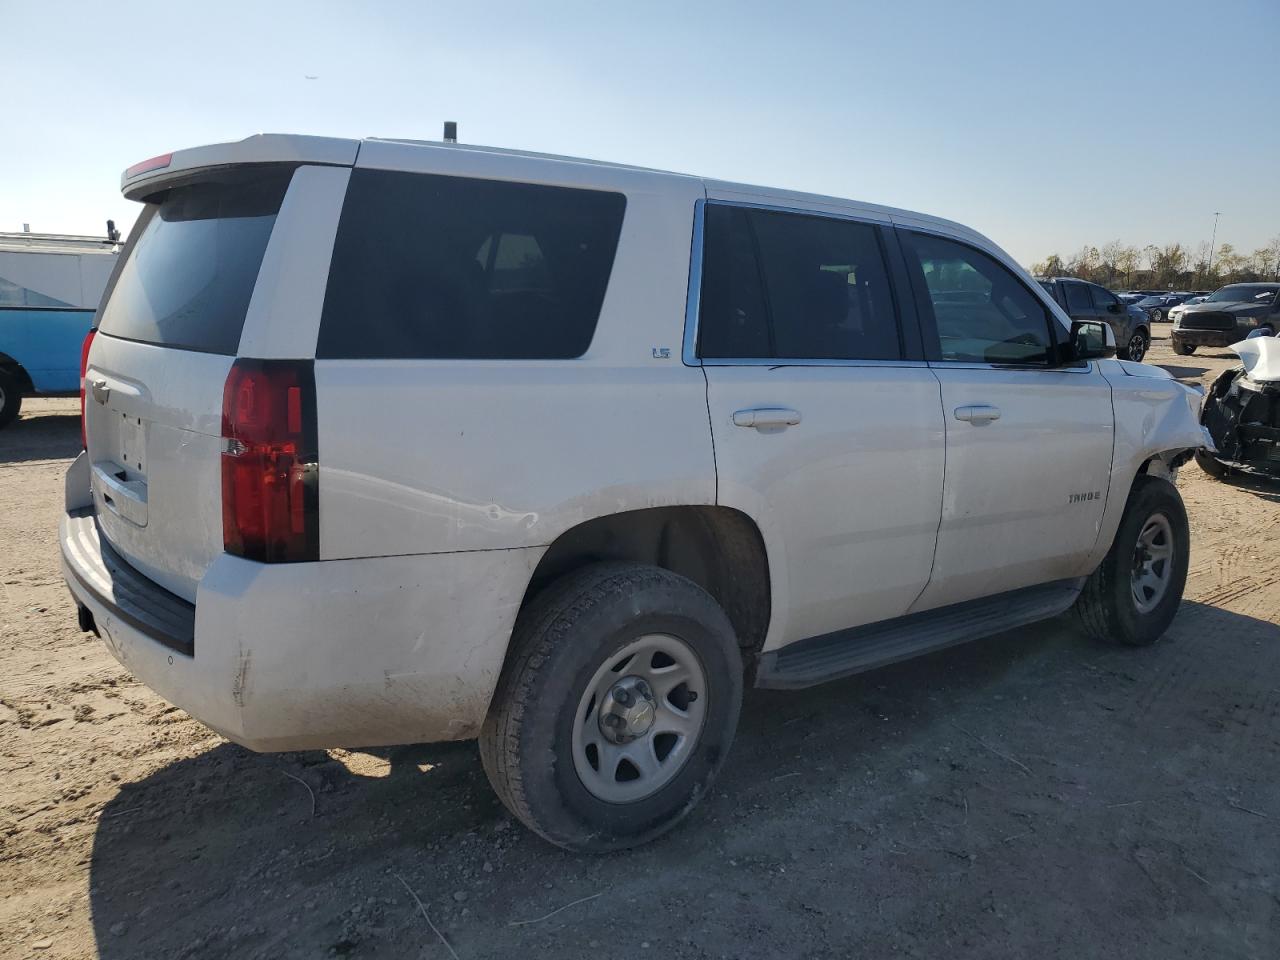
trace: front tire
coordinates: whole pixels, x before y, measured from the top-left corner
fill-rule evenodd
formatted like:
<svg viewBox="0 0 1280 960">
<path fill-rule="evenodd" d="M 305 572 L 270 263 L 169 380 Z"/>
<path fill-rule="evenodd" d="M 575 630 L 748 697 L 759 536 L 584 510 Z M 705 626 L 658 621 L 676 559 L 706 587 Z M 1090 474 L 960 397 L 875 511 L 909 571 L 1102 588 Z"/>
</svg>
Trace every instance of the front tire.
<svg viewBox="0 0 1280 960">
<path fill-rule="evenodd" d="M 22 392 L 15 378 L 0 369 L 0 430 L 16 420 L 20 412 L 22 404 Z"/>
<path fill-rule="evenodd" d="M 1132 646 L 1153 644 L 1166 630 L 1176 614 L 1182 598 L 1189 561 L 1189 529 L 1185 509 L 1177 489 L 1163 478 L 1141 475 L 1135 481 L 1114 540 L 1105 558 L 1088 580 L 1073 609 L 1078 622 L 1095 639 Z"/>
<path fill-rule="evenodd" d="M 607 563 L 584 568 L 553 584 L 522 611 L 513 632 L 512 647 L 479 739 L 483 766 L 499 798 L 526 826 L 554 844 L 573 851 L 605 852 L 642 844 L 673 828 L 709 789 L 726 756 L 735 734 L 742 696 L 743 668 L 734 630 L 718 603 L 692 581 L 666 570 L 641 564 Z"/>
<path fill-rule="evenodd" d="M 1224 482 L 1229 480 L 1232 471 L 1206 450 L 1195 450 L 1194 457 L 1196 462 L 1205 473 L 1214 478 Z"/>
</svg>

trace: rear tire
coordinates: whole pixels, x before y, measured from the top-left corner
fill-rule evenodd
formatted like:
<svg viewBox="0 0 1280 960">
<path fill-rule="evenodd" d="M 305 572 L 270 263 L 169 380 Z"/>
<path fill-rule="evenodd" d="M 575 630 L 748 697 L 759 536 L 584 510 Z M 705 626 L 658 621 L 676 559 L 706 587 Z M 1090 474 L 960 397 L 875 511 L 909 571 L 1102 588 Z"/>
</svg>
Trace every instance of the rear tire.
<svg viewBox="0 0 1280 960">
<path fill-rule="evenodd" d="M 13 376 L 0 369 L 0 430 L 16 420 L 20 412 L 23 398 L 21 388 Z"/>
<path fill-rule="evenodd" d="M 1197 346 L 1174 343 L 1173 347 L 1175 354 L 1182 356 L 1189 356 L 1195 353 L 1196 347 Z"/>
<path fill-rule="evenodd" d="M 1153 644 L 1166 630 L 1176 614 L 1182 598 L 1189 561 L 1189 529 L 1185 509 L 1177 489 L 1163 478 L 1141 475 L 1135 481 L 1112 546 L 1095 572 L 1089 577 L 1074 607 L 1074 614 L 1084 631 L 1098 640 L 1132 646 Z M 1163 561 L 1147 559 L 1167 548 L 1167 555 Z"/>
<path fill-rule="evenodd" d="M 690 580 L 658 567 L 627 563 L 601 563 L 567 575 L 532 601 L 519 615 L 507 661 L 478 741 L 484 768 L 499 798 L 526 826 L 554 844 L 573 851 L 606 852 L 642 844 L 673 828 L 709 789 L 732 743 L 741 706 L 743 673 L 739 647 L 729 619 L 712 597 Z M 671 663 L 684 668 L 690 680 L 669 690 Z M 651 640 L 674 655 L 647 652 Z M 688 732 L 679 734 L 661 732 L 675 727 Z"/>
<path fill-rule="evenodd" d="M 1127 354 L 1126 359 L 1135 362 L 1141 362 L 1149 347 L 1150 339 L 1149 335 L 1144 331 L 1140 329 L 1133 332 L 1127 347 Z"/>
</svg>

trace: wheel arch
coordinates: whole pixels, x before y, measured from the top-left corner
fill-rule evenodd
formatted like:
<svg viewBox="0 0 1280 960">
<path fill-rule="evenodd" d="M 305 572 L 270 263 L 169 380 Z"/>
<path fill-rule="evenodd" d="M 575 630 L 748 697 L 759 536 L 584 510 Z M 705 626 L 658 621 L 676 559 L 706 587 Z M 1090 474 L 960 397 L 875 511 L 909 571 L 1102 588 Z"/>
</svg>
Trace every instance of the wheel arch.
<svg viewBox="0 0 1280 960">
<path fill-rule="evenodd" d="M 645 508 L 604 515 L 587 520 L 561 533 L 542 556 L 529 581 L 521 604 L 522 608 L 550 583 L 584 566 L 603 561 L 631 561 L 651 564 L 684 576 L 701 586 L 719 603 L 733 625 L 745 657 L 750 663 L 763 646 L 771 618 L 771 584 L 766 543 L 755 521 L 739 510 L 722 506 L 701 505 Z"/>
<path fill-rule="evenodd" d="M 16 380 L 24 393 L 33 393 L 35 388 L 32 379 L 21 362 L 6 353 L 0 352 L 0 372 L 7 374 Z"/>
</svg>

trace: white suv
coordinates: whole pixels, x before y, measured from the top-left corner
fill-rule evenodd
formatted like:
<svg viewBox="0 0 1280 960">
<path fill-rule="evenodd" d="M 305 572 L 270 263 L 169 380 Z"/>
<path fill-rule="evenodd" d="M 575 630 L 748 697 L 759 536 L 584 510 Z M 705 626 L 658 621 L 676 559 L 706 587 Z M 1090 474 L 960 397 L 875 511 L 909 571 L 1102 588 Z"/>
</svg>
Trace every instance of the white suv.
<svg viewBox="0 0 1280 960">
<path fill-rule="evenodd" d="M 503 802 L 534 831 L 565 848 L 603 850 L 635 844 L 671 828 L 707 790 L 733 739 L 744 686 L 803 687 L 1075 609 L 1090 633 L 1134 645 L 1154 641 L 1175 616 L 1187 571 L 1188 526 L 1172 473 L 1202 442 L 1196 395 L 1157 368 L 1111 360 L 1103 325 L 1075 324 L 998 246 L 958 224 L 877 206 L 607 164 L 451 144 L 262 136 L 156 157 L 124 173 L 124 195 L 146 203 L 84 352 L 86 450 L 70 469 L 60 546 L 81 619 L 140 680 L 232 740 L 261 751 L 479 738 L 484 767 Z"/>
</svg>

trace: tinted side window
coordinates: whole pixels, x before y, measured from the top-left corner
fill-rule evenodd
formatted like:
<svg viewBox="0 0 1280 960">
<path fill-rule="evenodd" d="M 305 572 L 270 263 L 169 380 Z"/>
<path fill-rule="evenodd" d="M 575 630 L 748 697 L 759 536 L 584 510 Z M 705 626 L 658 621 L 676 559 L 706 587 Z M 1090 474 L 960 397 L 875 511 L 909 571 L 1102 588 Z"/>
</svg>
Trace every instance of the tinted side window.
<svg viewBox="0 0 1280 960">
<path fill-rule="evenodd" d="M 1089 285 L 1089 289 L 1092 295 L 1094 307 L 1104 310 L 1118 302 L 1116 297 L 1108 291 L 1101 287 L 1096 285 Z"/>
<path fill-rule="evenodd" d="M 876 227 L 833 218 L 713 205 L 706 208 L 704 278 L 700 304 L 699 347 L 701 357 L 728 359 L 850 359 L 889 360 L 903 357 L 895 309 Z"/>
<path fill-rule="evenodd" d="M 906 233 L 910 267 L 918 271 L 917 278 L 927 292 L 939 338 L 941 359 L 967 362 L 1037 364 L 1047 363 L 1052 352 L 1047 309 L 1012 272 L 986 254 L 965 245 L 939 237 Z"/>
<path fill-rule="evenodd" d="M 1088 290 L 1083 283 L 1067 282 L 1063 284 L 1066 290 L 1067 308 L 1068 313 L 1084 312 L 1091 311 L 1093 307 Z"/>
<path fill-rule="evenodd" d="M 766 358 L 775 356 L 772 330 L 765 303 L 754 239 L 746 209 L 713 204 L 705 207 L 703 268 L 699 310 L 699 355 L 708 358 Z"/>
<path fill-rule="evenodd" d="M 1040 280 L 1039 282 L 1041 286 L 1059 306 L 1065 307 L 1060 289 L 1062 285 L 1060 282 Z"/>
<path fill-rule="evenodd" d="M 317 350 L 317 358 L 564 359 L 582 356 L 593 336 L 613 264 L 625 208 L 623 194 L 529 184 L 384 171 L 355 170 L 351 177 L 335 243 Z"/>
<path fill-rule="evenodd" d="M 73 305 L 6 279 L 0 275 L 0 307 L 72 307 Z M 74 258 L 65 258 L 71 261 L 72 267 L 77 266 Z"/>
</svg>

